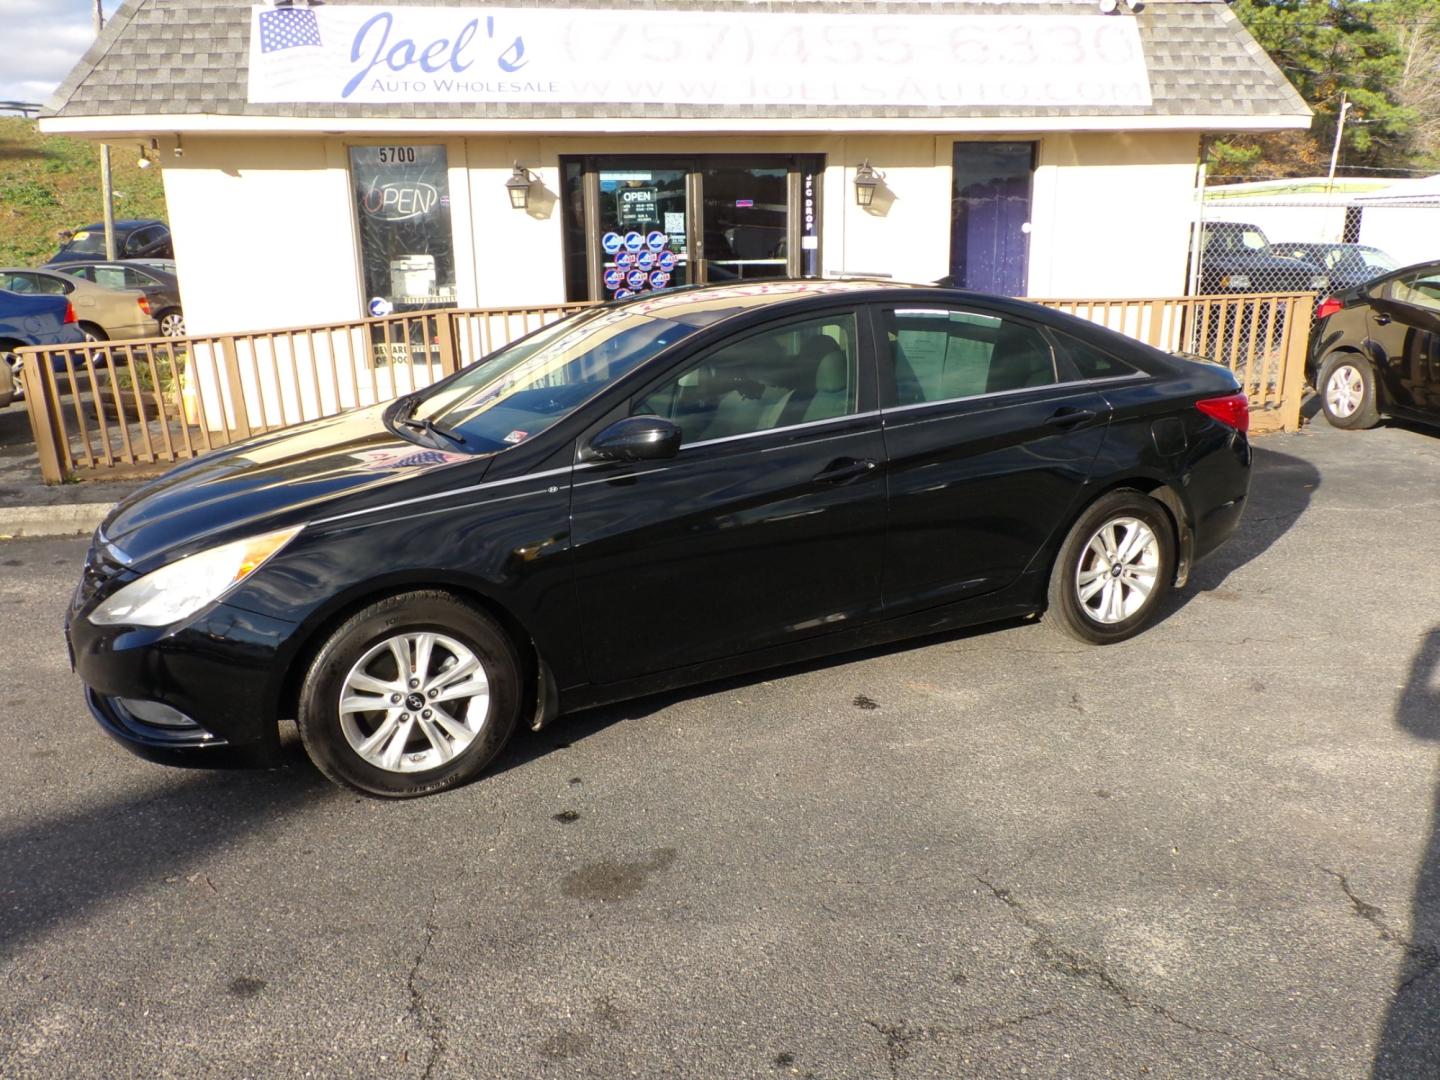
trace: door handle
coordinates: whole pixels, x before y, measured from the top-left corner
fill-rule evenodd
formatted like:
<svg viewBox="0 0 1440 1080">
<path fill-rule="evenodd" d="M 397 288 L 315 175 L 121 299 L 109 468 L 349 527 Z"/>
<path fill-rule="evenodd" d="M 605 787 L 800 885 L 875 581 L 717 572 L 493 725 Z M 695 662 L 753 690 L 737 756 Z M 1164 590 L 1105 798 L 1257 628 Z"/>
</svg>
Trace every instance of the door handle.
<svg viewBox="0 0 1440 1080">
<path fill-rule="evenodd" d="M 1046 425 L 1063 429 L 1080 425 L 1096 418 L 1097 414 L 1094 410 L 1074 407 L 1061 407 L 1045 421 Z"/>
<path fill-rule="evenodd" d="M 1390 315 L 1384 312 L 1380 312 L 1375 315 L 1375 322 L 1379 325 L 1383 326 L 1391 323 L 1392 319 Z"/>
<path fill-rule="evenodd" d="M 872 459 L 857 459 L 848 457 L 835 459 L 813 477 L 814 482 L 828 484 L 839 484 L 866 475 L 877 467 L 878 463 Z"/>
</svg>

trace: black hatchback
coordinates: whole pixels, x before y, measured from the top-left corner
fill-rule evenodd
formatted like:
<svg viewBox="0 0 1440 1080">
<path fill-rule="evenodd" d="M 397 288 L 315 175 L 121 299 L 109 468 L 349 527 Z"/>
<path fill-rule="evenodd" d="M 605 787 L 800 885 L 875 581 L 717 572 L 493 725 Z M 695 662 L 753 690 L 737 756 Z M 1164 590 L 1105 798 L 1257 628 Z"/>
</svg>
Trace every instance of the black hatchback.
<svg viewBox="0 0 1440 1080">
<path fill-rule="evenodd" d="M 558 714 L 670 687 L 988 620 L 1037 615 L 1068 635 L 1100 644 L 1127 639 L 1151 621 L 1164 594 L 1237 527 L 1251 475 L 1246 400 L 1225 368 L 1173 357 L 1098 326 L 1022 302 L 943 289 L 855 282 L 775 282 L 682 290 L 598 307 L 557 322 L 420 393 L 241 443 L 180 467 L 116 507 L 97 534 L 66 623 L 76 666 L 99 724 L 136 753 L 171 764 L 275 759 L 280 719 L 294 718 L 313 762 L 331 779 L 375 795 L 412 797 L 477 776 L 522 721 L 538 729 Z"/>
</svg>

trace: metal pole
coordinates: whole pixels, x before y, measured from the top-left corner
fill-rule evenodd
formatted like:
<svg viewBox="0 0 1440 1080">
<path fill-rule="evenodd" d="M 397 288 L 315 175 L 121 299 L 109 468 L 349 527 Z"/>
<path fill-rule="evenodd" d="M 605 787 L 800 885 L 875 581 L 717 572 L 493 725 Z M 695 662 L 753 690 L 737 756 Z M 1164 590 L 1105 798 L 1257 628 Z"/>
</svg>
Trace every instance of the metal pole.
<svg viewBox="0 0 1440 1080">
<path fill-rule="evenodd" d="M 116 259 L 113 194 L 110 153 L 110 145 L 102 143 L 99 147 L 105 242 L 107 261 Z M 94 0 L 94 21 L 97 38 L 103 29 L 104 21 L 102 0 Z"/>
<path fill-rule="evenodd" d="M 1348 93 L 1342 93 L 1342 99 L 1338 117 L 1336 131 L 1329 166 L 1327 181 L 1327 194 L 1333 190 L 1333 183 L 1339 155 L 1346 115 L 1351 106 L 1348 100 Z"/>
</svg>

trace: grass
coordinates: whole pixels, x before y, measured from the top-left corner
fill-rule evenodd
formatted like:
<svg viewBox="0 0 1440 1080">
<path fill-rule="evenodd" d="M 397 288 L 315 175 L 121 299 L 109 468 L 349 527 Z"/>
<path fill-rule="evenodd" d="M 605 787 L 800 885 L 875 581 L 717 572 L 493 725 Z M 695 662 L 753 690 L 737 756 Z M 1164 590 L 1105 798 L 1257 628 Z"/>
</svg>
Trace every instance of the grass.
<svg viewBox="0 0 1440 1080">
<path fill-rule="evenodd" d="M 64 228 L 74 229 L 103 219 L 98 145 L 85 140 L 40 134 L 35 121 L 18 117 L 0 117 L 0 266 L 32 266 L 41 264 L 58 249 L 57 232 Z M 160 169 L 138 169 L 138 144 L 124 143 L 111 147 L 115 218 L 167 218 Z"/>
</svg>

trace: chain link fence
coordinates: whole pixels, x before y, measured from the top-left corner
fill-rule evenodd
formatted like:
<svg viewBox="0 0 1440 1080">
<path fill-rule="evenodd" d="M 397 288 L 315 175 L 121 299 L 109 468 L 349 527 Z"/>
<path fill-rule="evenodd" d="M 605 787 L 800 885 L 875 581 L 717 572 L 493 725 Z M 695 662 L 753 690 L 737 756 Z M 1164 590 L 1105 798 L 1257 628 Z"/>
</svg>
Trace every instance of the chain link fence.
<svg viewBox="0 0 1440 1080">
<path fill-rule="evenodd" d="M 1440 178 L 1403 181 L 1341 180 L 1288 181 L 1216 186 L 1207 189 L 1192 238 L 1189 294 L 1204 296 L 1308 292 L 1319 298 L 1353 288 L 1403 265 L 1440 258 Z M 1198 326 L 1190 347 L 1202 355 L 1215 356 L 1226 340 L 1242 342 L 1244 349 L 1260 356 L 1274 347 L 1275 329 L 1259 325 L 1240 305 L 1209 326 Z M 1315 306 L 1311 305 L 1304 332 L 1313 330 Z"/>
</svg>

